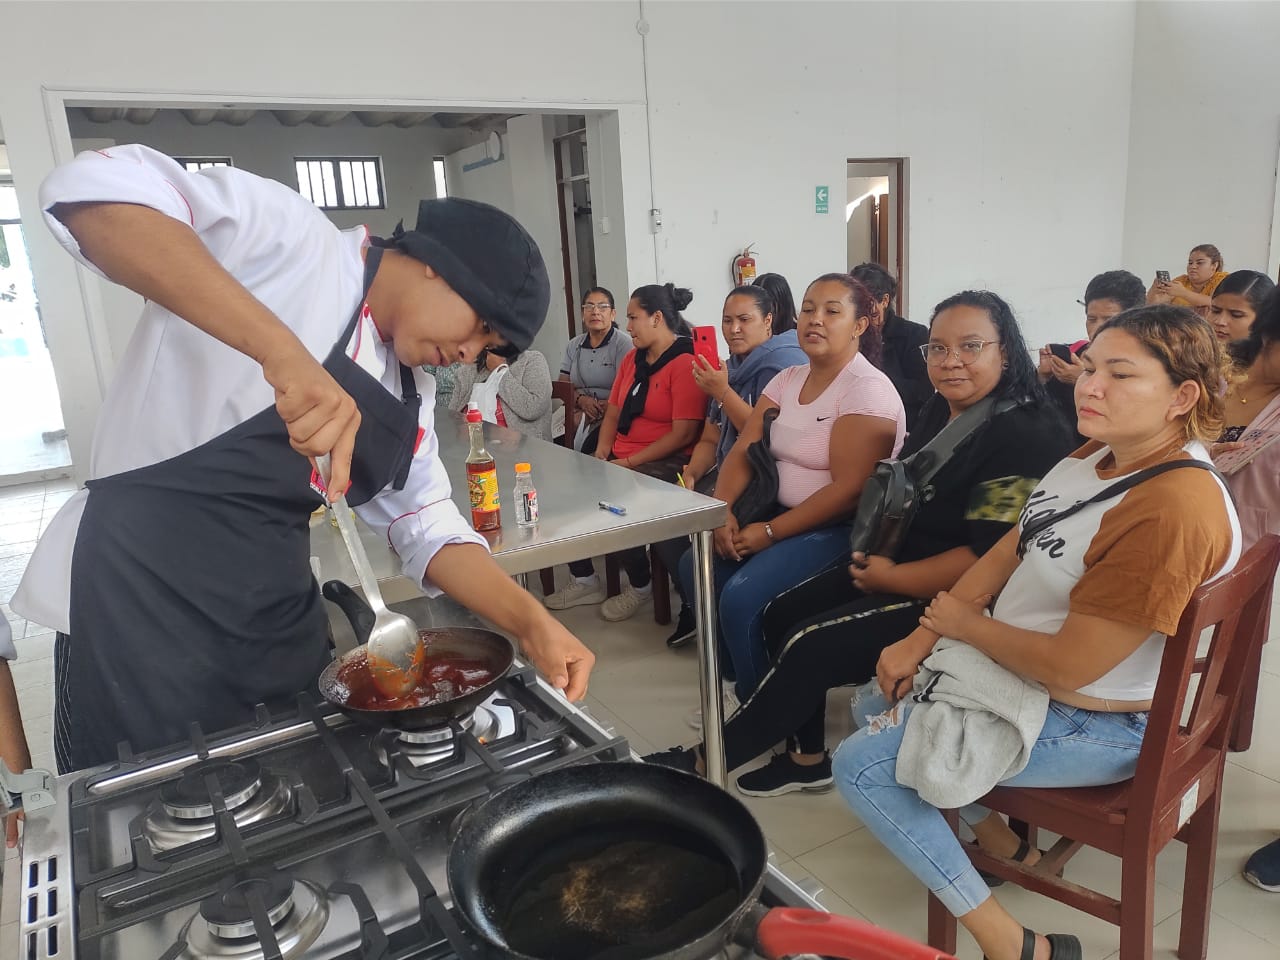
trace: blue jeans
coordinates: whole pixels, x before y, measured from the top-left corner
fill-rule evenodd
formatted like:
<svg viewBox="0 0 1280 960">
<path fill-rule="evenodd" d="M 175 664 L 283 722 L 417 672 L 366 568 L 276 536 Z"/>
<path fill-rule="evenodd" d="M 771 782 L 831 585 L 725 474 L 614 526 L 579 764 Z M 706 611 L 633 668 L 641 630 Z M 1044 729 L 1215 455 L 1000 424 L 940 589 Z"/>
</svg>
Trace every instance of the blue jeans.
<svg viewBox="0 0 1280 960">
<path fill-rule="evenodd" d="M 895 779 L 896 760 L 906 721 L 875 734 L 863 726 L 842 743 L 833 758 L 833 776 L 842 796 L 871 832 L 957 917 L 980 906 L 991 894 L 940 812 Z M 1075 787 L 1116 783 L 1133 777 L 1147 722 L 1147 713 L 1110 713 L 1090 711 L 1051 701 L 1046 720 L 1025 768 L 1004 784 L 1023 787 Z M 860 724 L 865 715 L 880 713 L 888 706 L 877 690 L 873 697 L 859 692 L 854 709 Z M 983 821 L 989 812 L 977 804 L 961 809 L 962 820 L 971 824 Z"/>
<path fill-rule="evenodd" d="M 728 652 L 739 699 L 745 703 L 770 666 L 762 625 L 764 610 L 774 598 L 846 558 L 849 551 L 849 526 L 838 525 L 822 528 L 784 539 L 742 562 L 714 557 L 714 576 L 722 650 Z M 679 580 L 683 596 L 693 598 L 694 594 L 693 551 L 689 550 L 680 561 Z"/>
</svg>

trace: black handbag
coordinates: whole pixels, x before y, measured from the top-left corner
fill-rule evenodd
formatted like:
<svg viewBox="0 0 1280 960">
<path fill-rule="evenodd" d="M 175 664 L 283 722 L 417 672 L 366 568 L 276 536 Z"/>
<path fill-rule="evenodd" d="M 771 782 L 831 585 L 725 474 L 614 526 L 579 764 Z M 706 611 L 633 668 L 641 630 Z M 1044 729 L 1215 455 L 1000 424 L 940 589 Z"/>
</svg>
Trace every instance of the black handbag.
<svg viewBox="0 0 1280 960">
<path fill-rule="evenodd" d="M 747 449 L 746 455 L 751 471 L 751 478 L 746 488 L 733 504 L 732 512 L 740 528 L 753 523 L 770 521 L 780 513 L 778 502 L 779 482 L 776 462 L 770 450 L 770 440 L 771 428 L 780 411 L 776 408 L 771 408 L 764 413 L 762 438 L 750 444 Z"/>
<path fill-rule="evenodd" d="M 930 481 L 993 417 L 1018 405 L 1017 401 L 986 397 L 950 421 L 933 439 L 911 456 L 901 460 L 881 460 L 863 486 L 853 522 L 850 541 L 852 552 L 896 558 L 921 500 L 931 495 Z"/>
</svg>

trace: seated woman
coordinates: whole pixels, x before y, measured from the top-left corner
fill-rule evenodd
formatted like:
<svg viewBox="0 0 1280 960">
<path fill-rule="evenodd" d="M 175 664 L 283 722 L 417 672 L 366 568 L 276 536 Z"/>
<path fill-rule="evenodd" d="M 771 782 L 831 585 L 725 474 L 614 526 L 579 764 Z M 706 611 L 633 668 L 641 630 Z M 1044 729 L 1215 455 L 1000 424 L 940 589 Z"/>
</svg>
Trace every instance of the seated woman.
<svg viewBox="0 0 1280 960">
<path fill-rule="evenodd" d="M 1228 571 L 1239 557 L 1241 537 L 1229 494 L 1217 477 L 1205 470 L 1178 469 L 1147 479 L 1123 493 L 1077 511 L 1021 543 L 1022 528 L 1100 492 L 1124 475 L 1170 460 L 1209 460 L 1204 443 L 1218 435 L 1223 416 L 1223 354 L 1209 325 L 1187 308 L 1154 306 L 1126 311 L 1102 326 L 1087 349 L 1076 392 L 1080 428 L 1092 441 L 1052 469 L 1031 494 L 1019 524 L 963 575 L 951 592 L 941 592 L 928 606 L 918 628 L 882 653 L 876 676 L 885 703 L 910 692 L 912 677 L 941 637 L 960 642 L 1049 693 L 1047 717 L 1021 771 L 1003 782 L 1023 787 L 1076 787 L 1120 782 L 1134 775 L 1166 637 L 1175 631 L 1185 605 L 1199 585 Z M 990 960 L 1068 960 L 1082 956 L 1077 937 L 1042 937 L 1025 930 L 994 898 L 939 811 L 897 780 L 897 757 L 912 715 L 902 724 L 881 716 L 846 740 L 832 758 L 836 786 L 869 830 L 955 914 Z M 975 806 L 961 811 L 982 845 L 997 855 L 1012 856 L 1020 842 L 1000 817 Z M 990 618 L 981 609 L 992 596 L 999 596 Z"/>
<path fill-rule="evenodd" d="M 852 276 L 866 285 L 876 300 L 872 323 L 879 331 L 883 345 L 881 368 L 891 380 L 902 398 L 906 412 L 908 432 L 915 431 L 921 410 L 934 393 L 919 347 L 928 340 L 928 328 L 896 314 L 893 305 L 899 282 L 882 264 L 865 262 L 849 270 Z"/>
<path fill-rule="evenodd" d="M 1225 271 L 1223 258 L 1217 247 L 1211 244 L 1203 244 L 1195 247 L 1189 253 L 1186 273 L 1178 276 L 1167 282 L 1154 281 L 1147 294 L 1147 304 L 1170 304 L 1178 306 L 1189 306 L 1202 316 L 1206 316 L 1217 287 L 1228 275 Z"/>
<path fill-rule="evenodd" d="M 512 361 L 492 351 L 483 352 L 475 364 L 456 365 L 457 375 L 451 399 L 453 409 L 465 413 L 478 385 L 490 384 L 494 378 L 498 378 L 493 421 L 532 437 L 551 440 L 551 378 L 545 356 L 537 350 L 525 350 Z"/>
<path fill-rule="evenodd" d="M 762 614 L 770 599 L 837 562 L 848 551 L 849 521 L 864 483 L 879 460 L 895 455 L 905 436 L 905 412 L 894 386 L 866 355 L 876 356 L 879 343 L 869 319 L 874 306 L 868 288 L 847 274 L 826 274 L 813 282 L 804 295 L 797 332 L 808 363 L 783 370 L 765 388 L 739 438 L 724 460 L 713 495 L 729 504 L 729 522 L 715 533 L 715 577 L 720 639 L 728 653 L 739 698 L 746 701 L 768 667 L 763 637 Z M 771 429 L 771 451 L 779 472 L 778 512 L 767 521 L 740 526 L 732 510 L 752 478 L 747 448 L 762 437 L 765 415 L 773 410 L 778 416 Z M 693 596 L 692 553 L 684 556 L 678 572 L 683 596 Z"/>
<path fill-rule="evenodd" d="M 706 413 L 706 397 L 694 381 L 692 332 L 680 312 L 693 300 L 691 291 L 670 284 L 642 286 L 633 292 L 627 308 L 627 328 L 635 347 L 622 361 L 602 423 L 595 457 L 674 483 L 687 463 Z M 636 547 L 617 554 L 629 582 L 621 594 L 606 600 L 591 559 L 570 563 L 571 580 L 562 588 L 543 599 L 550 610 L 603 602 L 601 614 L 606 620 L 619 621 L 630 617 L 642 604 L 651 601 L 650 563 L 645 547 Z"/>
<path fill-rule="evenodd" d="M 767 384 L 783 369 L 808 362 L 797 340 L 794 316 L 788 321 L 779 319 L 774 300 L 763 285 L 737 287 L 726 297 L 722 319 L 722 332 L 730 354 L 726 363 L 718 368 L 696 356 L 692 374 L 697 385 L 712 403 L 702 433 L 681 478 L 685 488 L 708 494 L 713 492 L 719 469 Z M 694 637 L 696 625 L 692 608 L 686 600 L 682 603 L 675 630 L 667 641 L 669 647 L 679 647 Z M 678 571 L 681 558 L 689 549 L 689 538 L 680 538 L 653 545 L 669 571 Z"/>
<path fill-rule="evenodd" d="M 584 453 L 595 454 L 600 426 L 607 408 L 609 396 L 622 360 L 634 348 L 630 337 L 617 328 L 613 293 L 602 287 L 593 287 L 583 295 L 582 318 L 585 332 L 568 343 L 560 370 L 559 380 L 570 382 L 574 389 L 574 404 L 566 423 L 574 449 Z"/>
<path fill-rule="evenodd" d="M 1207 318 L 1213 327 L 1220 342 L 1225 346 L 1235 341 L 1243 341 L 1249 338 L 1252 326 L 1264 301 L 1275 287 L 1275 283 L 1266 274 L 1251 270 L 1239 270 L 1228 275 L 1218 286 L 1214 293 Z"/>
<path fill-rule="evenodd" d="M 923 351 L 935 390 L 902 452 L 909 456 L 934 438 L 951 419 L 990 395 L 1020 404 L 995 416 L 933 479 L 934 496 L 920 507 L 904 539 L 897 562 L 886 557 L 857 555 L 853 567 L 838 566 L 778 596 L 764 611 L 764 632 L 767 649 L 777 652 L 774 663 L 751 698 L 725 723 L 724 735 L 727 769 L 733 770 L 786 739 L 789 748 L 764 767 L 738 777 L 738 791 L 751 796 L 776 796 L 792 791 L 830 788 L 832 764 L 824 746 L 827 690 L 872 679 L 880 652 L 912 629 L 928 600 L 949 587 L 1015 524 L 1026 497 L 1047 471 L 1072 449 L 1068 431 L 1041 388 L 1015 317 L 1007 304 L 993 293 L 969 291 L 950 297 L 935 308 Z M 697 749 L 654 755 L 656 761 L 690 770 L 701 765 Z"/>
<path fill-rule="evenodd" d="M 1280 534 L 1280 439 L 1272 442 L 1242 465 L 1240 461 L 1254 451 L 1246 435 L 1258 432 L 1257 440 L 1265 440 L 1267 434 L 1280 434 L 1280 292 L 1271 284 L 1266 299 L 1258 308 L 1246 339 L 1234 342 L 1229 348 L 1239 377 L 1229 389 L 1226 400 L 1227 414 L 1220 442 L 1213 447 L 1214 460 L 1228 477 L 1228 484 L 1237 504 L 1246 549 L 1267 533 Z M 1280 892 L 1280 838 L 1252 854 L 1243 873 L 1247 881 L 1269 892 Z M 1220 307 L 1220 296 L 1214 298 L 1214 311 Z M 1238 275 L 1233 273 L 1224 286 Z"/>
</svg>

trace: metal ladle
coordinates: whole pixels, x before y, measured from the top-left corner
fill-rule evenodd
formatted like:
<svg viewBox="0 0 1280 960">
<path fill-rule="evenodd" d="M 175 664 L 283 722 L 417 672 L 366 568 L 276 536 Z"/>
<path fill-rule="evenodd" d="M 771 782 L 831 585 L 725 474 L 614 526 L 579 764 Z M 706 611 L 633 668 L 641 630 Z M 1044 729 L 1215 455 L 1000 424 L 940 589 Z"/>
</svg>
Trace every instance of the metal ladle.
<svg viewBox="0 0 1280 960">
<path fill-rule="evenodd" d="M 385 604 L 344 494 L 336 499 L 331 505 L 340 532 L 367 601 L 374 614 L 374 623 L 366 645 L 369 668 L 378 691 L 387 697 L 400 698 L 411 692 L 421 680 L 425 664 L 425 650 L 415 623 L 404 615 L 390 611 Z M 317 457 L 317 468 L 327 486 L 330 473 L 330 456 Z"/>
</svg>

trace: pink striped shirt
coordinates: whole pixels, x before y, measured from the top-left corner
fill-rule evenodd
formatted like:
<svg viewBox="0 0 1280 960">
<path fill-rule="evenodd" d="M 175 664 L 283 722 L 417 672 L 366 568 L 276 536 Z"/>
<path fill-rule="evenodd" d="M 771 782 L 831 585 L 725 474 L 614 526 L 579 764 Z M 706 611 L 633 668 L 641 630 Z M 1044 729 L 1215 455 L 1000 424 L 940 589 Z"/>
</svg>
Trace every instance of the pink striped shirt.
<svg viewBox="0 0 1280 960">
<path fill-rule="evenodd" d="M 824 392 L 809 404 L 802 404 L 798 397 L 811 370 L 807 364 L 784 369 L 765 388 L 764 395 L 780 407 L 780 412 L 771 429 L 771 450 L 777 462 L 779 477 L 779 502 L 786 508 L 794 507 L 833 481 L 830 466 L 830 443 L 833 426 L 837 418 L 847 415 L 865 415 L 893 421 L 896 425 L 896 437 L 891 455 L 896 457 L 904 441 L 906 426 L 905 412 L 901 399 L 888 377 L 859 353 L 837 376 Z"/>
</svg>

